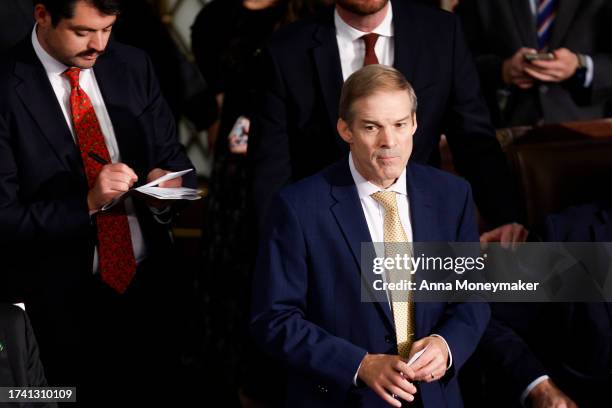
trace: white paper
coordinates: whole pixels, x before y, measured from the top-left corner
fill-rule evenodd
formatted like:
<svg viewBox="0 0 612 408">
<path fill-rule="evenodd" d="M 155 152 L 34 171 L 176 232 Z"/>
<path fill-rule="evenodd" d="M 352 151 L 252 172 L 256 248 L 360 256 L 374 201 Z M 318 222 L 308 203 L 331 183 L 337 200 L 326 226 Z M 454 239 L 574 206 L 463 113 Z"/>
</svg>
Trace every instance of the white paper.
<svg viewBox="0 0 612 408">
<path fill-rule="evenodd" d="M 181 171 L 169 173 L 140 187 L 132 189 L 115 197 L 114 199 L 104 205 L 100 210 L 103 211 L 110 209 L 135 191 L 162 200 L 196 200 L 201 198 L 199 190 L 185 187 L 169 188 L 155 187 L 164 182 L 177 178 L 194 170 L 192 169 L 189 169 Z"/>
<path fill-rule="evenodd" d="M 410 366 L 416 362 L 423 353 L 427 350 L 428 346 L 428 344 L 426 347 L 414 354 L 411 358 L 407 363 L 408 366 Z"/>
</svg>

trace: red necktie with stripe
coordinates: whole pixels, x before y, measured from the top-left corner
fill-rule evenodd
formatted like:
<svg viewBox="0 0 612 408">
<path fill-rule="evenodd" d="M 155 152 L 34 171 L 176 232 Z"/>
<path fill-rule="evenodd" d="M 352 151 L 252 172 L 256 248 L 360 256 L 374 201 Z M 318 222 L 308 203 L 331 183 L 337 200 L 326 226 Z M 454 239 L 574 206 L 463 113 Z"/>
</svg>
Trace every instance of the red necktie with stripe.
<svg viewBox="0 0 612 408">
<path fill-rule="evenodd" d="M 101 212 L 96 214 L 99 265 L 102 280 L 121 295 L 125 292 L 136 271 L 136 264 L 128 221 L 124 205 L 116 205 L 110 212 Z M 110 163 L 110 157 L 99 122 L 89 97 L 79 85 L 80 68 L 71 68 L 62 73 L 70 82 L 71 89 L 70 100 L 74 130 L 84 166 L 88 183 L 90 190 L 94 186 L 96 179 L 104 166 L 89 157 L 90 151 Z"/>
</svg>

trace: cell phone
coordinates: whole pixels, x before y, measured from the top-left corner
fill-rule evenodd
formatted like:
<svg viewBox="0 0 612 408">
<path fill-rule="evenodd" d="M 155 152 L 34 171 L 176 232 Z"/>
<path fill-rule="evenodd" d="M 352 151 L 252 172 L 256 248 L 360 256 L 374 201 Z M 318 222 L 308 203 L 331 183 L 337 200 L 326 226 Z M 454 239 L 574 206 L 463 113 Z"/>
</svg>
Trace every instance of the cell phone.
<svg viewBox="0 0 612 408">
<path fill-rule="evenodd" d="M 245 154 L 247 150 L 248 140 L 248 136 L 250 125 L 250 120 L 244 116 L 240 116 L 236 121 L 233 127 L 228 136 L 230 152 L 238 154 Z"/>
<path fill-rule="evenodd" d="M 525 59 L 528 61 L 541 60 L 554 60 L 555 58 L 554 54 L 552 53 L 526 53 L 524 54 L 523 54 Z"/>
</svg>

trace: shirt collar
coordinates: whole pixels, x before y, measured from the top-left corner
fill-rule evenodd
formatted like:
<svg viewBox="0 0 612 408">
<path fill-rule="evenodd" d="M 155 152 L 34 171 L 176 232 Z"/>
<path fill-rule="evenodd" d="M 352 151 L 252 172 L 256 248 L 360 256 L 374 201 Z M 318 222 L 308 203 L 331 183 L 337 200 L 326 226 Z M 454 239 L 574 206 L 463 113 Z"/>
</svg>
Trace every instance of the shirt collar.
<svg viewBox="0 0 612 408">
<path fill-rule="evenodd" d="M 383 189 L 366 180 L 359 172 L 356 168 L 352 156 L 352 152 L 349 155 L 349 168 L 357 189 L 360 199 L 366 198 L 379 191 L 392 191 L 407 196 L 406 173 L 406 169 L 404 169 L 394 184 L 385 189 Z"/>
<path fill-rule="evenodd" d="M 346 40 L 352 42 L 369 33 L 360 31 L 349 25 L 341 18 L 336 9 L 334 11 L 334 18 L 337 35 Z M 389 38 L 393 37 L 392 12 L 392 5 L 390 0 L 389 3 L 389 7 L 386 15 L 380 25 L 370 32 Z"/>
<path fill-rule="evenodd" d="M 37 28 L 37 25 L 35 25 L 31 36 L 34 49 L 37 56 L 43 65 L 47 74 L 52 75 L 60 75 L 69 68 L 65 65 L 57 60 L 53 57 L 44 49 L 40 43 L 36 32 Z"/>
</svg>

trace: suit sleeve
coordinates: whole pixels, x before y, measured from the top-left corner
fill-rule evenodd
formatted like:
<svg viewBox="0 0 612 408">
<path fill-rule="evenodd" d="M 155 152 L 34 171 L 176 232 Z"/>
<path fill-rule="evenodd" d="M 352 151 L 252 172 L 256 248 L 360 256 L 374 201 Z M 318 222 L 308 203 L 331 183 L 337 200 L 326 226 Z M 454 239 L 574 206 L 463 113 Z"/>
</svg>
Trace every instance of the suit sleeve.
<svg viewBox="0 0 612 408">
<path fill-rule="evenodd" d="M 525 390 L 535 379 L 548 374 L 544 366 L 533 352 L 521 334 L 524 330 L 514 326 L 518 323 L 528 326 L 526 317 L 537 316 L 537 304 L 527 304 L 519 305 L 512 303 L 497 303 L 492 305 L 492 318 L 484 334 L 480 347 L 490 372 L 497 377 L 518 401 Z"/>
<path fill-rule="evenodd" d="M 254 112 L 249 139 L 248 157 L 252 173 L 251 193 L 258 229 L 263 232 L 263 223 L 274 195 L 292 179 L 292 170 L 290 162 L 290 147 L 287 126 L 288 121 L 287 112 L 286 90 L 280 70 L 271 52 L 267 49 L 262 56 L 259 68 L 262 81 L 254 107 Z"/>
<path fill-rule="evenodd" d="M 54 197 L 26 203 L 21 200 L 19 194 L 19 171 L 16 158 L 13 153 L 10 122 L 10 115 L 2 113 L 0 117 L 0 227 L 3 232 L 1 240 L 7 240 L 12 243 L 49 241 L 65 239 L 73 239 L 77 237 L 87 237 L 92 228 L 88 211 L 87 201 L 82 189 L 74 188 L 74 184 L 66 183 L 66 189 L 54 191 Z"/>
<path fill-rule="evenodd" d="M 307 320 L 306 315 L 309 274 L 307 258 L 307 250 L 300 223 L 289 203 L 280 198 L 274 201 L 271 211 L 274 215 L 271 228 L 267 232 L 260 249 L 254 275 L 251 329 L 254 338 L 264 350 L 297 371 L 334 385 L 346 392 L 353 384 L 353 377 L 367 351 L 343 339 L 333 335 Z"/>
<path fill-rule="evenodd" d="M 592 98 L 591 103 L 598 103 L 602 101 L 612 99 L 612 45 L 609 38 L 612 38 L 612 26 L 609 21 L 612 21 L 612 1 L 605 0 L 602 11 L 598 15 L 599 19 L 596 38 L 596 52 L 591 56 L 593 60 L 594 70 L 592 86 Z"/>
<path fill-rule="evenodd" d="M 194 167 L 186 153 L 184 146 L 180 143 L 176 129 L 176 123 L 173 115 L 171 109 L 162 95 L 158 81 L 154 71 L 154 67 L 147 56 L 146 61 L 147 87 L 148 105 L 144 111 L 150 113 L 150 117 L 154 122 L 152 128 L 154 129 L 153 140 L 153 168 L 159 168 L 167 170 L 178 171 Z M 194 171 L 183 176 L 183 186 L 194 188 L 197 186 L 197 178 Z"/>
<path fill-rule="evenodd" d="M 27 343 L 28 377 L 28 386 L 37 387 L 43 387 L 47 386 L 47 382 L 43 366 L 40 357 L 38 344 L 29 319 L 26 312 L 23 313 L 25 324 L 25 330 L 26 328 L 25 338 Z"/>
<path fill-rule="evenodd" d="M 446 132 L 456 168 L 471 183 L 476 203 L 488 224 L 493 227 L 519 220 L 517 195 L 511 179 L 508 164 L 494 133 L 487 108 L 481 94 L 478 75 L 473 63 L 471 55 L 466 46 L 458 18 L 454 18 L 453 82 L 448 113 Z"/>
<path fill-rule="evenodd" d="M 447 343 L 452 353 L 453 364 L 442 381 L 450 381 L 458 372 L 475 350 L 484 332 L 490 317 L 490 308 L 486 302 L 466 302 L 464 303 L 449 303 L 444 314 L 432 332 L 442 336 Z M 457 234 L 457 242 L 478 242 L 479 238 L 474 207 L 469 186 L 465 187 L 463 213 L 461 217 Z"/>
<path fill-rule="evenodd" d="M 526 338 L 533 326 L 541 324 L 540 309 L 539 304 L 525 303 L 521 304 L 509 303 L 491 303 L 492 318 L 483 336 L 480 346 L 488 368 L 510 392 L 518 400 L 529 385 L 537 378 L 549 374 L 544 365 L 532 350 Z M 555 217 L 551 216 L 547 218 L 547 241 L 553 242 L 559 240 L 555 224 Z"/>
</svg>

